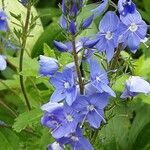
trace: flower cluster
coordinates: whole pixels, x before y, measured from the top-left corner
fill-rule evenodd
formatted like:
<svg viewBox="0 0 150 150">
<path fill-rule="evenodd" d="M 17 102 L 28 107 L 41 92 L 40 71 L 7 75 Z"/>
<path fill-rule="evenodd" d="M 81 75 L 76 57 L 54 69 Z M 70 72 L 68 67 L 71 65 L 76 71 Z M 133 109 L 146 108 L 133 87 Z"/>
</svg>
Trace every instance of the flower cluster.
<svg viewBox="0 0 150 150">
<path fill-rule="evenodd" d="M 118 9 L 119 15 L 117 15 L 115 11 L 109 11 L 105 13 L 99 24 L 99 32 L 91 38 L 87 37 L 83 37 L 77 38 L 80 33 L 91 25 L 95 17 L 99 15 L 107 9 L 111 1 L 105 0 L 96 8 L 92 11 L 92 15 L 87 18 L 80 23 L 76 20 L 84 6 L 84 0 L 63 0 L 61 5 L 62 13 L 60 20 L 60 25 L 64 31 L 69 40 L 64 43 L 55 40 L 53 44 L 58 51 L 71 53 L 75 61 L 65 66 L 64 67 L 63 71 L 58 70 L 60 66 L 58 60 L 44 56 L 40 56 L 39 65 L 40 63 L 40 75 L 50 77 L 50 83 L 54 86 L 55 90 L 50 98 L 50 102 L 42 106 L 44 114 L 41 120 L 42 124 L 51 130 L 52 136 L 56 139 L 55 143 L 49 145 L 47 149 L 53 150 L 60 149 L 64 149 L 66 145 L 69 145 L 72 149 L 77 150 L 83 149 L 88 150 L 92 150 L 94 149 L 87 139 L 83 136 L 86 135 L 86 129 L 90 127 L 93 132 L 95 129 L 99 129 L 106 121 L 104 113 L 105 109 L 109 102 L 109 97 L 116 97 L 115 93 L 112 89 L 110 83 L 111 79 L 108 74 L 110 72 L 112 73 L 117 71 L 117 68 L 110 68 L 110 71 L 100 63 L 101 60 L 97 60 L 94 56 L 98 54 L 105 56 L 107 66 L 112 66 L 109 64 L 115 63 L 113 59 L 119 51 L 123 50 L 127 47 L 132 51 L 130 52 L 135 53 L 139 47 L 141 43 L 146 41 L 147 27 L 146 23 L 142 19 L 140 14 L 136 9 L 136 7 L 132 0 L 118 0 Z M 122 99 L 132 97 L 140 93 L 144 93 L 146 94 L 150 92 L 150 84 L 139 76 L 132 76 L 126 81 L 125 89 L 121 96 Z M 84 64 L 88 65 L 89 70 L 88 77 L 85 77 L 82 68 Z"/>
</svg>

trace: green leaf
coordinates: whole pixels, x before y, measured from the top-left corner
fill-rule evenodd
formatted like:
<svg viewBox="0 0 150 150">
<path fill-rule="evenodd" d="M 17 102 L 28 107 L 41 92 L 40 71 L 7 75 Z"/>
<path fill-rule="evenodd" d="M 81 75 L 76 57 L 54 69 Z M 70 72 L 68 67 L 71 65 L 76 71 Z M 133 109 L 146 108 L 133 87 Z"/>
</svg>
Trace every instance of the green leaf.
<svg viewBox="0 0 150 150">
<path fill-rule="evenodd" d="M 60 65 L 61 64 L 64 68 L 66 64 L 67 65 L 69 63 L 73 62 L 73 59 L 71 54 L 66 52 L 65 52 L 61 54 L 61 56 L 58 61 L 59 61 Z"/>
<path fill-rule="evenodd" d="M 149 140 L 150 134 L 150 123 L 145 126 L 144 127 L 138 135 L 138 136 L 134 144 L 132 149 L 134 150 L 136 146 L 136 150 L 149 150 L 150 148 L 150 138 Z"/>
<path fill-rule="evenodd" d="M 0 149 L 3 150 L 19 150 L 19 142 L 20 144 L 19 138 L 14 132 L 9 129 L 5 128 L 0 128 Z"/>
<path fill-rule="evenodd" d="M 133 145 L 136 141 L 139 135 L 139 133 L 140 135 L 142 131 L 146 125 L 150 123 L 150 116 L 149 118 L 150 110 L 150 106 L 142 103 L 140 104 L 141 103 L 137 103 L 138 107 L 138 109 L 136 109 L 135 114 L 136 114 L 131 127 L 130 130 L 128 138 L 130 143 L 133 148 L 134 148 Z M 136 101 L 139 99 L 135 99 Z"/>
<path fill-rule="evenodd" d="M 124 150 L 128 149 L 128 134 L 130 127 L 130 123 L 128 115 L 129 111 L 129 110 L 124 103 L 120 102 L 114 109 L 108 112 L 107 112 L 106 116 L 110 117 L 110 113 L 111 115 L 115 115 L 114 117 L 108 120 L 107 124 L 105 124 L 99 132 L 98 139 L 97 137 L 96 141 L 95 145 L 97 150 L 101 148 L 105 150 Z"/>
<path fill-rule="evenodd" d="M 56 56 L 53 49 L 52 49 L 47 45 L 49 44 L 44 43 L 44 55 L 47 56 L 51 57 L 56 58 Z"/>
<path fill-rule="evenodd" d="M 62 33 L 62 30 L 58 24 L 58 22 L 54 22 L 50 24 L 41 35 L 35 44 L 32 50 L 31 57 L 34 58 L 42 54 L 43 54 L 43 44 L 46 43 L 51 47 L 53 47 L 53 43 L 52 45 L 54 39 L 57 40 L 64 40 L 64 37 Z"/>
<path fill-rule="evenodd" d="M 20 132 L 28 126 L 32 126 L 31 125 L 39 123 L 40 119 L 40 118 L 42 115 L 42 113 L 40 109 L 35 109 L 28 112 L 25 112 L 21 114 L 15 119 L 15 124 L 14 122 L 13 128 L 16 132 Z"/>
<path fill-rule="evenodd" d="M 11 80 L 0 80 L 0 91 L 8 89 L 15 89 L 19 87 L 19 80 L 17 76 L 14 76 L 14 81 L 13 79 Z"/>
<path fill-rule="evenodd" d="M 10 15 L 14 14 L 15 14 L 16 18 L 19 15 L 21 15 L 22 20 L 24 23 L 26 16 L 26 9 L 19 1 L 15 0 L 11 1 L 9 0 L 5 0 L 5 4 L 6 4 L 5 10 L 9 19 L 8 20 L 10 30 L 13 32 L 14 28 L 18 29 L 20 28 L 12 23 L 13 22 L 18 23 L 16 19 L 15 20 L 14 15 L 12 16 Z M 38 19 L 36 23 L 37 24 L 33 31 L 30 33 L 35 36 L 28 38 L 27 43 L 26 49 L 29 50 L 31 50 L 37 40 L 43 31 L 43 29 L 40 19 Z M 32 9 L 32 13 L 34 16 L 38 16 L 38 15 L 35 8 L 33 6 Z M 0 2 L 0 7 L 2 8 L 1 4 Z M 10 13 L 11 11 L 11 14 Z"/>
<path fill-rule="evenodd" d="M 29 57 L 25 57 L 24 59 L 23 70 L 20 74 L 24 75 L 25 76 L 30 76 L 37 77 L 38 75 L 39 66 L 38 62 L 36 58 L 32 59 Z"/>
</svg>

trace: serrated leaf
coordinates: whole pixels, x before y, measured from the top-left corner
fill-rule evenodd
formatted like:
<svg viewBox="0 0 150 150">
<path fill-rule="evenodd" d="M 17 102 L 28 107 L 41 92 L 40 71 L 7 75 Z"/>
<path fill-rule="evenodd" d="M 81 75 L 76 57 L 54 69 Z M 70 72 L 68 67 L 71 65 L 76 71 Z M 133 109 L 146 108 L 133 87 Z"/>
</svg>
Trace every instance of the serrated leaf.
<svg viewBox="0 0 150 150">
<path fill-rule="evenodd" d="M 28 112 L 25 112 L 21 114 L 15 119 L 15 124 L 14 122 L 13 128 L 16 132 L 20 132 L 26 128 L 28 126 L 32 126 L 30 125 L 36 124 L 40 122 L 40 118 L 42 115 L 42 113 L 40 109 L 35 109 Z"/>
<path fill-rule="evenodd" d="M 69 63 L 73 62 L 73 59 L 71 54 L 66 52 L 65 52 L 61 54 L 61 56 L 58 61 L 59 61 L 59 62 L 63 67 Z"/>
<path fill-rule="evenodd" d="M 51 57 L 56 58 L 56 56 L 53 49 L 52 49 L 47 45 L 49 44 L 44 43 L 44 47 L 43 45 L 44 49 L 44 55 L 47 56 Z"/>
</svg>

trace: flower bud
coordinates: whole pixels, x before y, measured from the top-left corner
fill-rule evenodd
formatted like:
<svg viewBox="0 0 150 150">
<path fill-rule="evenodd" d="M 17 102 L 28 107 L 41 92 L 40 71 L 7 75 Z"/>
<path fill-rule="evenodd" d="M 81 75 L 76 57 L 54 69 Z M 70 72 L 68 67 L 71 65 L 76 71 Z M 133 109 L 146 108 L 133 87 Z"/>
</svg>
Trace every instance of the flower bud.
<svg viewBox="0 0 150 150">
<path fill-rule="evenodd" d="M 61 42 L 55 41 L 54 39 L 53 43 L 54 45 L 59 51 L 64 52 L 68 50 L 68 47 L 64 44 Z"/>
<path fill-rule="evenodd" d="M 5 56 L 1 55 L 0 56 L 0 71 L 2 71 L 6 69 L 7 65 L 5 58 Z"/>
<path fill-rule="evenodd" d="M 60 25 L 63 29 L 67 29 L 67 22 L 65 18 L 64 19 L 64 15 L 62 15 L 60 19 Z"/>
<path fill-rule="evenodd" d="M 84 20 L 81 26 L 82 29 L 84 29 L 88 28 L 91 24 L 93 20 L 94 16 L 95 15 L 91 15 L 91 16 Z"/>
<path fill-rule="evenodd" d="M 55 73 L 58 69 L 58 61 L 56 59 L 48 57 L 41 55 L 40 54 L 40 58 L 39 62 L 40 66 L 39 73 L 44 76 L 51 76 L 55 74 Z"/>
<path fill-rule="evenodd" d="M 75 35 L 76 33 L 76 25 L 74 21 L 73 20 L 70 24 L 69 30 L 72 35 Z"/>
</svg>

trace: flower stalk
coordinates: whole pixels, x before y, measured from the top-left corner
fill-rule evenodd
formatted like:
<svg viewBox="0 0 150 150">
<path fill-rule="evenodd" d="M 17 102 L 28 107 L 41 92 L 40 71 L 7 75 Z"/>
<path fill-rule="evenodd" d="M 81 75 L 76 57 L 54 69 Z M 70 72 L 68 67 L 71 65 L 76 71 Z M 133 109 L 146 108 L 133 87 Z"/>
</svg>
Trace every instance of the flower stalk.
<svg viewBox="0 0 150 150">
<path fill-rule="evenodd" d="M 19 64 L 19 73 L 21 73 L 23 69 L 23 63 L 24 53 L 26 45 L 28 32 L 29 27 L 29 23 L 31 14 L 31 6 L 32 5 L 28 4 L 27 9 L 27 13 L 25 23 L 23 30 L 23 33 L 21 47 L 20 57 Z M 31 106 L 27 95 L 24 82 L 24 78 L 23 75 L 20 74 L 19 76 L 20 80 L 20 84 L 21 88 L 26 104 L 28 108 L 28 110 L 31 110 Z"/>
<path fill-rule="evenodd" d="M 72 36 L 72 40 L 73 52 L 74 61 L 75 65 L 78 78 L 79 86 L 80 90 L 80 94 L 83 95 L 84 93 L 84 83 L 82 77 L 82 75 L 79 64 L 79 60 L 78 55 L 76 51 L 76 47 L 75 36 Z"/>
</svg>

